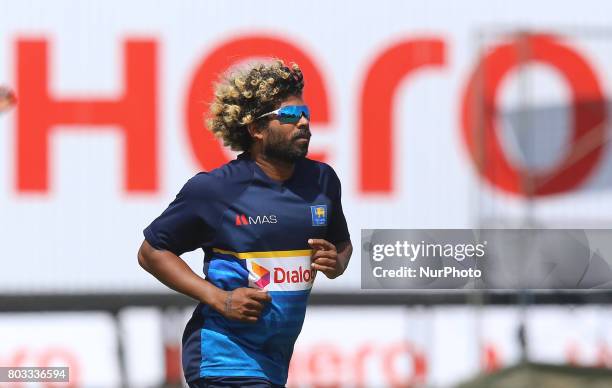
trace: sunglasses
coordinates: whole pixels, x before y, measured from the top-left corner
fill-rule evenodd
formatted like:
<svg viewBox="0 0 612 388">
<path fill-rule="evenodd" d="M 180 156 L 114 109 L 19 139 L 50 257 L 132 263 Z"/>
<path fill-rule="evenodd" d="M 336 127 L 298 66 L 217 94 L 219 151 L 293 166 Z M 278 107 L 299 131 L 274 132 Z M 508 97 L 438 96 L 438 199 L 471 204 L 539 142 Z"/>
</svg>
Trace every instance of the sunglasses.
<svg viewBox="0 0 612 388">
<path fill-rule="evenodd" d="M 256 120 L 270 115 L 275 115 L 280 122 L 284 124 L 289 123 L 293 124 L 297 123 L 301 119 L 302 115 L 307 119 L 310 120 L 310 114 L 308 106 L 304 105 L 287 105 L 273 111 L 263 114 L 256 118 Z"/>
</svg>

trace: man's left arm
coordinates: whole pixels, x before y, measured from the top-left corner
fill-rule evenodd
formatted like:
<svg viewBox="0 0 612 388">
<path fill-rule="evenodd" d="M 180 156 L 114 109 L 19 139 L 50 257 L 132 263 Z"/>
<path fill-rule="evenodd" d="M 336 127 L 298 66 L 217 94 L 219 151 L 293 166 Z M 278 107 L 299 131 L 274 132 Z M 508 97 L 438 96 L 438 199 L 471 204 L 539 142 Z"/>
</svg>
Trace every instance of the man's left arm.
<svg viewBox="0 0 612 388">
<path fill-rule="evenodd" d="M 352 254 L 353 248 L 350 240 L 340 242 L 335 245 L 327 240 L 321 239 L 309 239 L 308 242 L 313 249 L 312 260 L 312 269 L 322 272 L 329 278 L 333 279 L 343 274 L 347 267 Z"/>
<path fill-rule="evenodd" d="M 324 239 L 309 239 L 308 242 L 313 250 L 311 262 L 312 262 L 312 268 L 325 274 L 328 278 L 333 279 L 343 274 L 349 263 L 353 248 L 351 242 L 346 219 L 342 208 L 341 195 L 341 184 L 339 178 L 331 167 L 328 168 L 329 178 L 327 189 L 327 194 L 331 200 L 331 208 L 328 221 L 329 223 Z"/>
</svg>

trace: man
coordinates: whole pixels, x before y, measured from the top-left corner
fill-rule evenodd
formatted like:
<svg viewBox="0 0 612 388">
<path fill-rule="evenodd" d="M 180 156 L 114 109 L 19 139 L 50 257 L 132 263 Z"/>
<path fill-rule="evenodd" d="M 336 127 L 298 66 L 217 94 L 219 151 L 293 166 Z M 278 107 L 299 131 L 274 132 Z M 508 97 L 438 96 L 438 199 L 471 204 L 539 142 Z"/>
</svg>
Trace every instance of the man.
<svg viewBox="0 0 612 388">
<path fill-rule="evenodd" d="M 0 86 L 0 113 L 7 111 L 14 106 L 16 102 L 16 98 L 14 94 L 10 89 L 6 87 Z"/>
<path fill-rule="evenodd" d="M 320 272 L 333 279 L 345 271 L 353 251 L 340 201 L 340 183 L 331 166 L 305 158 L 311 134 L 309 128 L 310 113 L 302 98 L 303 76 L 297 64 L 289 68 L 279 60 L 269 63 L 256 63 L 228 74 L 216 86 L 215 99 L 210 109 L 209 128 L 233 149 L 243 151 L 235 160 L 207 173 L 199 173 L 189 180 L 166 210 L 144 230 L 145 239 L 138 254 L 139 264 L 166 285 L 199 301 L 183 335 L 183 370 L 190 387 L 273 387 L 284 386 L 295 341 L 302 327 L 307 301 L 316 273 Z M 201 247 L 205 253 L 204 271 L 206 280 L 195 274 L 178 256 Z"/>
</svg>

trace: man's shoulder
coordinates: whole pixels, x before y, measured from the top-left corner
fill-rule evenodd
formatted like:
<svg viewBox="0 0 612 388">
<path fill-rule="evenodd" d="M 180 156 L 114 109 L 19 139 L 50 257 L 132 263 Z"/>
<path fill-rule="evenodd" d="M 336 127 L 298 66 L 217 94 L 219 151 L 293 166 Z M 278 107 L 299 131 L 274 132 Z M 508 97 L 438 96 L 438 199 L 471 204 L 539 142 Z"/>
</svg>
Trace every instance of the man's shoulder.
<svg viewBox="0 0 612 388">
<path fill-rule="evenodd" d="M 211 199 L 220 196 L 231 196 L 233 192 L 239 191 L 252 180 L 253 172 L 246 162 L 242 160 L 236 159 L 210 171 L 202 171 L 193 176 L 184 186 L 183 190 L 199 197 L 204 196 Z"/>
<path fill-rule="evenodd" d="M 302 162 L 304 170 L 312 173 L 316 173 L 319 176 L 327 176 L 331 175 L 335 176 L 336 174 L 333 168 L 327 163 L 311 159 L 304 158 Z"/>
<path fill-rule="evenodd" d="M 339 179 L 335 171 L 329 164 L 322 162 L 306 158 L 304 158 L 302 162 L 303 174 L 308 180 L 313 179 L 322 187 L 326 188 L 330 187 L 334 187 L 339 185 Z"/>
<path fill-rule="evenodd" d="M 232 183 L 250 181 L 253 175 L 253 168 L 249 160 L 242 158 L 237 158 L 218 167 L 208 172 L 204 172 L 197 175 L 206 175 L 211 180 L 216 180 L 220 183 Z"/>
</svg>

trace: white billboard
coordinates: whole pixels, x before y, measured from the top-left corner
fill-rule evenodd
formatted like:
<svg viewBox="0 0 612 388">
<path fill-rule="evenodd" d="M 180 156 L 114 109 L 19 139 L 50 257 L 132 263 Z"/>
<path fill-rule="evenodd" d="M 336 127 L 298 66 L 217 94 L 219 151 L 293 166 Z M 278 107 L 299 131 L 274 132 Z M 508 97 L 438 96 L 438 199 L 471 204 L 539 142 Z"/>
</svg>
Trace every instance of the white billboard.
<svg viewBox="0 0 612 388">
<path fill-rule="evenodd" d="M 449 387 L 470 379 L 478 373 L 491 372 L 514 365 L 520 361 L 523 352 L 517 332 L 522 321 L 525 325 L 526 357 L 535 362 L 591 367 L 612 367 L 612 334 L 609 309 L 600 306 L 571 308 L 536 306 L 524 310 L 514 307 L 437 307 L 433 308 L 369 307 L 313 307 L 309 309 L 302 331 L 296 343 L 289 371 L 288 387 L 297 388 L 329 386 L 340 387 L 399 387 L 414 386 Z M 16 367 L 70 366 L 70 384 L 56 385 L 75 387 L 119 386 L 122 379 L 117 347 L 119 338 L 123 340 L 125 378 L 129 386 L 156 386 L 182 375 L 178 354 L 167 350 L 180 347 L 180 333 L 188 317 L 184 315 L 164 335 L 164 316 L 154 309 L 127 309 L 120 317 L 121 336 L 117 338 L 117 327 L 109 313 L 42 314 L 4 314 L 0 315 L 0 365 Z M 22 384 L 26 387 L 47 386 L 43 384 Z M 173 358 L 166 361 L 165 354 Z"/>
<path fill-rule="evenodd" d="M 605 225 L 612 217 L 609 186 L 612 156 L 607 147 L 609 109 L 606 99 L 612 87 L 607 70 L 612 67 L 612 32 L 600 26 L 610 25 L 612 9 L 602 2 L 469 2 L 305 2 L 297 6 L 278 1 L 185 2 L 107 1 L 77 3 L 65 1 L 3 2 L 0 18 L 0 83 L 17 89 L 17 108 L 0 116 L 0 232 L 5 260 L 0 280 L 1 292 L 87 291 L 157 291 L 166 289 L 136 265 L 136 252 L 143 238 L 141 230 L 168 205 L 184 182 L 198 171 L 209 169 L 233 157 L 203 127 L 201 118 L 211 94 L 211 81 L 230 64 L 250 58 L 272 55 L 299 62 L 306 76 L 306 99 L 313 110 L 311 155 L 333 165 L 342 181 L 344 208 L 355 245 L 361 228 L 454 228 L 478 226 L 483 220 L 514 221 L 526 219 L 578 228 Z M 359 289 L 359 266 L 353 263 L 345 275 L 333 281 L 319 279 L 313 290 L 346 291 Z M 201 271 L 202 253 L 185 255 L 196 270 Z M 528 35 L 500 36 L 498 26 L 508 31 L 533 31 Z M 563 28 L 578 21 L 583 28 Z"/>
</svg>

